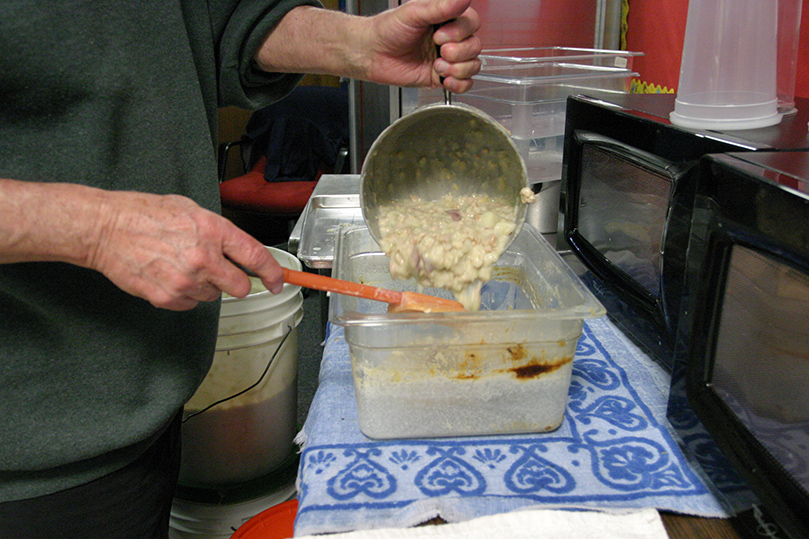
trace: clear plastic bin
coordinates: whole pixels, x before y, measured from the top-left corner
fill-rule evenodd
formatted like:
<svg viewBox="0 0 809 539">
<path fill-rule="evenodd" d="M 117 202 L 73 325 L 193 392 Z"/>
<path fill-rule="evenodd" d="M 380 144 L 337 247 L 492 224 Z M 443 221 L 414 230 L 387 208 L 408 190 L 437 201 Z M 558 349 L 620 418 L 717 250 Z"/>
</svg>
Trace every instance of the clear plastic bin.
<svg viewBox="0 0 809 539">
<path fill-rule="evenodd" d="M 566 103 L 567 96 L 581 94 L 607 97 L 612 94 L 624 94 L 629 92 L 632 78 L 639 75 L 631 70 L 633 58 L 641 54 L 636 52 L 556 47 L 497 49 L 486 50 L 479 56 L 483 61 L 481 72 L 474 77 L 474 87 L 467 93 L 454 95 L 452 99 L 477 107 L 496 119 L 510 131 L 529 168 L 529 176 L 534 182 L 560 179 Z M 422 89 L 419 100 L 421 105 L 443 99 L 441 91 Z M 543 159 L 533 154 L 538 152 L 552 152 L 557 154 L 552 170 L 544 170 L 541 166 Z"/>
<path fill-rule="evenodd" d="M 345 326 L 345 338 L 349 346 L 361 431 L 371 438 L 402 438 L 544 432 L 556 429 L 563 421 L 576 347 L 585 319 L 604 315 L 604 308 L 541 235 L 526 225 L 497 263 L 493 279 L 482 288 L 482 311 L 455 313 L 387 313 L 385 304 L 342 294 L 331 296 L 329 321 Z M 333 272 L 337 278 L 400 290 L 417 290 L 414 282 L 391 279 L 388 260 L 364 227 L 345 227 L 339 232 Z M 448 297 L 449 292 L 430 288 L 427 293 Z"/>
<path fill-rule="evenodd" d="M 567 96 L 585 93 L 598 96 L 606 96 L 610 94 L 624 94 L 629 92 L 632 78 L 638 74 L 627 69 L 558 62 L 518 62 L 511 65 L 502 65 L 481 71 L 474 79 L 474 86 L 469 92 L 455 96 L 456 101 L 468 103 L 482 109 L 510 129 L 515 140 L 529 140 L 561 136 L 564 132 L 564 118 Z"/>
<path fill-rule="evenodd" d="M 566 104 L 567 96 L 582 94 L 605 99 L 630 92 L 632 78 L 639 75 L 631 70 L 633 58 L 641 54 L 636 52 L 556 47 L 487 50 L 482 53 L 483 66 L 480 73 L 474 77 L 474 86 L 469 92 L 453 96 L 456 101 L 471 105 L 489 114 L 511 132 L 512 138 L 527 166 L 529 181 L 539 198 L 529 211 L 529 222 L 543 233 L 556 233 L 558 227 L 559 197 L 562 172 Z M 442 100 L 441 92 L 424 91 L 420 101 L 424 103 Z"/>
</svg>

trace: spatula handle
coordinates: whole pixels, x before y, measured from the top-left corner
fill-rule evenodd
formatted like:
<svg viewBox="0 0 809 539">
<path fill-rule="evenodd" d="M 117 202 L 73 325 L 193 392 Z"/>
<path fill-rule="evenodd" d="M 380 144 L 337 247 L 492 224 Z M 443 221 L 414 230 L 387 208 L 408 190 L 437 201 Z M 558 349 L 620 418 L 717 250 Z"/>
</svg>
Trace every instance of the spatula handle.
<svg viewBox="0 0 809 539">
<path fill-rule="evenodd" d="M 402 302 L 402 292 L 389 290 L 338 279 L 322 275 L 282 268 L 284 282 L 307 288 L 343 294 L 396 304 Z"/>
</svg>

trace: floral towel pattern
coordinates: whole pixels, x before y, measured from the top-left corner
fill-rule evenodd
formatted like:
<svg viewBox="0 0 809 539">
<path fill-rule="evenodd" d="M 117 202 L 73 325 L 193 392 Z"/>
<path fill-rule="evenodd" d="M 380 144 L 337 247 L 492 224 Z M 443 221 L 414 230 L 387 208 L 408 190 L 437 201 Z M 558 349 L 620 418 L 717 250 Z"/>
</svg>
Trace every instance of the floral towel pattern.
<svg viewBox="0 0 809 539">
<path fill-rule="evenodd" d="M 723 509 L 681 453 L 665 422 L 668 376 L 634 346 L 605 318 L 587 321 L 577 349 L 567 411 L 562 427 L 551 433 L 506 436 L 376 441 L 361 435 L 357 422 L 348 350 L 341 328 L 331 327 L 324 354 L 319 387 L 299 441 L 304 444 L 299 473 L 299 506 L 295 535 L 373 528 L 411 526 L 437 516 L 452 522 L 532 506 L 561 507 L 636 508 L 649 507 L 702 516 L 726 516 Z"/>
</svg>

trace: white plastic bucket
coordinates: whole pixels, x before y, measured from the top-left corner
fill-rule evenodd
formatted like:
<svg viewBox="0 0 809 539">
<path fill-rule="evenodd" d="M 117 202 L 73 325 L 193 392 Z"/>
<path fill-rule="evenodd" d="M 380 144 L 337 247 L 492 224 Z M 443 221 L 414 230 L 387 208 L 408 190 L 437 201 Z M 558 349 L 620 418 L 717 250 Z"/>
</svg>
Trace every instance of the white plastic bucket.
<svg viewBox="0 0 809 539">
<path fill-rule="evenodd" d="M 272 294 L 256 279 L 252 279 L 254 286 L 249 295 L 242 299 L 227 296 L 223 298 L 216 350 L 211 369 L 198 390 L 186 406 L 182 431 L 182 459 L 179 485 L 197 488 L 219 488 L 237 485 L 268 474 L 278 467 L 293 451 L 293 442 L 297 429 L 297 362 L 298 350 L 297 327 L 302 318 L 303 301 L 300 287 L 285 284 L 282 293 Z M 283 267 L 300 270 L 302 265 L 293 255 L 275 248 L 267 247 Z"/>
<path fill-rule="evenodd" d="M 179 499 L 175 499 L 173 503 L 170 518 L 169 539 L 228 539 L 234 534 L 236 530 L 252 518 L 273 506 L 294 498 L 296 493 L 294 479 L 285 486 L 265 496 L 237 503 L 215 505 Z"/>
</svg>

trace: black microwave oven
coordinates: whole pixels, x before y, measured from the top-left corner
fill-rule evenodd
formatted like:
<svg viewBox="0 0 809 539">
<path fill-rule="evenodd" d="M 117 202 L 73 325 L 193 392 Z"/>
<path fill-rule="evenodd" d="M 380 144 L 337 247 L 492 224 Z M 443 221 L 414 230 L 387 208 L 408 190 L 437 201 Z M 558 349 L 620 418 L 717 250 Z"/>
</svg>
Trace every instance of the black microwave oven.
<svg viewBox="0 0 809 539">
<path fill-rule="evenodd" d="M 698 278 L 689 274 L 686 262 L 692 240 L 692 222 L 700 160 L 710 154 L 774 152 L 809 149 L 809 100 L 797 99 L 798 113 L 783 118 L 777 126 L 747 131 L 719 132 L 690 130 L 671 125 L 668 118 L 674 106 L 674 96 L 629 94 L 604 100 L 580 96 L 568 97 L 563 162 L 563 225 L 561 231 L 573 257 L 584 266 L 581 277 L 604 305 L 612 322 L 672 374 L 667 416 L 682 443 L 683 452 L 699 467 L 730 514 L 737 515 L 738 527 L 747 528 L 771 521 L 758 509 L 760 502 L 743 477 L 721 452 L 687 402 L 685 377 L 691 317 L 691 290 Z M 702 183 L 709 186 L 712 176 L 703 177 Z"/>
<path fill-rule="evenodd" d="M 567 99 L 562 178 L 563 237 L 572 252 L 589 270 L 585 280 L 605 306 L 611 319 L 669 371 L 673 368 L 673 349 L 682 300 L 685 295 L 683 274 L 694 193 L 694 173 L 697 162 L 705 154 L 736 152 L 809 149 L 809 100 L 797 99 L 797 114 L 786 116 L 778 125 L 754 130 L 721 132 L 692 130 L 672 125 L 667 118 L 674 107 L 674 94 L 625 94 L 610 97 L 610 101 L 579 95 Z"/>
<path fill-rule="evenodd" d="M 705 156 L 697 168 L 693 220 L 686 263 L 686 287 L 690 291 L 675 341 L 685 360 L 685 392 L 691 407 L 708 433 L 778 525 L 793 539 L 809 537 L 809 151 L 737 153 Z M 775 528 L 771 528 L 769 537 L 782 537 Z"/>
</svg>

